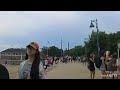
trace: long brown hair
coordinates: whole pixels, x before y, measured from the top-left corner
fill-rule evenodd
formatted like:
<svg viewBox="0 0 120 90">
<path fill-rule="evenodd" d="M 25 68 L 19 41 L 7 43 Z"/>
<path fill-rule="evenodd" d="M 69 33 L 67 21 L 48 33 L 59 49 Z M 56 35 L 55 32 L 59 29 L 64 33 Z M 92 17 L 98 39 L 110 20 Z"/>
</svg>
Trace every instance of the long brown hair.
<svg viewBox="0 0 120 90">
<path fill-rule="evenodd" d="M 31 79 L 39 79 L 39 71 L 40 57 L 40 53 L 38 49 L 36 49 L 36 52 L 34 60 L 32 64 L 31 69 L 30 75 Z M 28 57 L 28 54 L 26 52 L 26 56 L 25 58 L 27 61 Z"/>
</svg>

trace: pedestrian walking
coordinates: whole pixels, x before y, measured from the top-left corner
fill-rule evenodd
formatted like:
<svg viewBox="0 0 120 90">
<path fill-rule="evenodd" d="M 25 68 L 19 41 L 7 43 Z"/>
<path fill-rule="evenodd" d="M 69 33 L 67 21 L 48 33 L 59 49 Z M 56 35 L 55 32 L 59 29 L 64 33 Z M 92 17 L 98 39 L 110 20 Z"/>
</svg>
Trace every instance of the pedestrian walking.
<svg viewBox="0 0 120 90">
<path fill-rule="evenodd" d="M 46 57 L 45 60 L 45 68 L 43 69 L 47 70 L 48 65 L 48 61 Z"/>
<path fill-rule="evenodd" d="M 95 69 L 94 62 L 94 58 L 93 54 L 89 54 L 88 52 L 87 57 L 87 63 L 88 65 L 87 66 L 90 72 L 90 78 L 93 79 L 95 78 Z"/>
<path fill-rule="evenodd" d="M 117 79 L 120 79 L 120 59 L 118 58 L 116 62 L 117 67 L 117 71 L 116 73 L 117 75 Z"/>
<path fill-rule="evenodd" d="M 105 62 L 105 67 L 107 72 L 108 70 L 108 65 L 109 61 L 111 58 L 110 59 L 111 54 L 110 51 L 106 51 Z"/>
<path fill-rule="evenodd" d="M 117 71 L 117 53 L 114 53 L 109 61 L 108 66 L 108 70 L 113 76 L 113 80 L 115 78 L 113 74 L 115 74 L 113 73 Z"/>
<path fill-rule="evenodd" d="M 7 64 L 7 60 L 5 60 L 5 67 Z"/>
<path fill-rule="evenodd" d="M 102 79 L 106 79 L 106 75 L 105 62 L 105 53 L 102 49 L 100 58 L 101 64 L 101 66 L 100 67 Z"/>
</svg>

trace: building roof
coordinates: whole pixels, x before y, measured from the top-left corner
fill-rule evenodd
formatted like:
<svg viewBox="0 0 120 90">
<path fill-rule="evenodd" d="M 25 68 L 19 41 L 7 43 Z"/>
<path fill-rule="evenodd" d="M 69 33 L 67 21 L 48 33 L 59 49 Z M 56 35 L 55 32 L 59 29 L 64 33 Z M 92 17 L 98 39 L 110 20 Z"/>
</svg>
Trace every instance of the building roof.
<svg viewBox="0 0 120 90">
<path fill-rule="evenodd" d="M 24 48 L 10 48 L 8 49 L 7 49 L 1 52 L 2 53 L 26 53 L 26 49 Z M 40 53 L 41 59 L 43 59 L 46 55 L 44 53 Z"/>
<path fill-rule="evenodd" d="M 26 49 L 24 48 L 10 48 L 8 49 L 7 49 L 1 52 L 2 53 L 8 52 L 15 53 L 13 52 L 17 53 L 16 52 L 22 53 L 26 53 Z"/>
</svg>

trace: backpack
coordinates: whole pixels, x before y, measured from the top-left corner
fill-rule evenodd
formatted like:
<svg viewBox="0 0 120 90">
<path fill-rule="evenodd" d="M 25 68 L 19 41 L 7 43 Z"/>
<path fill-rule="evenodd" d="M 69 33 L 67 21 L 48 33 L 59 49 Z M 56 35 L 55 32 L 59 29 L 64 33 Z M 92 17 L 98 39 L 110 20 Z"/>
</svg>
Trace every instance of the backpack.
<svg viewBox="0 0 120 90">
<path fill-rule="evenodd" d="M 100 67 L 102 63 L 102 61 L 99 57 L 99 59 L 95 59 L 95 65 L 97 68 L 101 68 Z"/>
</svg>

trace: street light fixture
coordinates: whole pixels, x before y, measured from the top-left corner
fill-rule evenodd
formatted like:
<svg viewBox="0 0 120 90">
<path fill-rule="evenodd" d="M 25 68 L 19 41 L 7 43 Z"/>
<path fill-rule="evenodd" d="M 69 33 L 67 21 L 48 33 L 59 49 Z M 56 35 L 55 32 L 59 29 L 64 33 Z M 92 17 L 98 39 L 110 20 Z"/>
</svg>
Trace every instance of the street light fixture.
<svg viewBox="0 0 120 90">
<path fill-rule="evenodd" d="M 61 39 L 61 57 L 63 57 L 63 53 L 62 44 L 62 37 Z"/>
<path fill-rule="evenodd" d="M 87 46 L 86 45 L 89 39 L 90 38 L 85 38 L 85 42 L 84 40 L 85 46 L 85 55 L 87 55 Z"/>
<path fill-rule="evenodd" d="M 94 21 L 92 19 L 91 21 L 90 28 L 95 27 L 92 22 Z"/>
<path fill-rule="evenodd" d="M 99 34 L 98 23 L 97 19 L 95 20 L 91 20 L 90 28 L 96 27 L 93 25 L 93 21 L 94 22 L 96 23 L 97 35 L 97 57 L 99 60 L 99 50 L 100 52 L 99 43 Z"/>
</svg>

